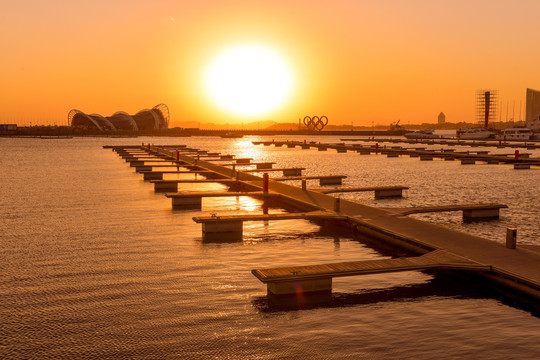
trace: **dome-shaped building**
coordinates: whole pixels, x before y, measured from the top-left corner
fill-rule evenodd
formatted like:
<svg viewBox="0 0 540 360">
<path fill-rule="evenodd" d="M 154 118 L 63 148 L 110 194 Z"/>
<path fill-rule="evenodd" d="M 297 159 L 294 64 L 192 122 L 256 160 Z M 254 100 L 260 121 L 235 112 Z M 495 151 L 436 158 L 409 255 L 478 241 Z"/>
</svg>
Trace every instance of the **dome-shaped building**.
<svg viewBox="0 0 540 360">
<path fill-rule="evenodd" d="M 169 112 L 168 107 L 164 104 L 159 104 L 150 109 L 145 109 L 140 111 L 134 115 L 130 115 L 123 111 L 119 111 L 108 117 L 97 114 L 87 114 L 75 109 L 71 110 L 68 115 L 68 123 L 73 127 L 82 127 L 88 129 L 96 129 L 102 131 L 133 130 L 131 131 L 146 130 L 152 130 L 168 128 L 169 120 Z"/>
</svg>

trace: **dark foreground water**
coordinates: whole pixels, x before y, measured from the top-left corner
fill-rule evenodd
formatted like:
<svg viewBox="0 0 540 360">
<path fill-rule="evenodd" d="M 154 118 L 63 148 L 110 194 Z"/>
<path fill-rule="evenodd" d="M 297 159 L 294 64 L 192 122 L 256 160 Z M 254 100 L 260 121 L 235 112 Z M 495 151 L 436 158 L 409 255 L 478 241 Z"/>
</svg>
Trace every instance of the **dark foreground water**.
<svg viewBox="0 0 540 360">
<path fill-rule="evenodd" d="M 422 162 L 417 159 L 345 154 L 256 146 L 244 139 L 207 138 L 67 139 L 1 139 L 0 214 L 0 358 L 43 359 L 73 358 L 186 359 L 466 359 L 534 359 L 540 357 L 540 321 L 533 314 L 513 305 L 472 280 L 445 273 L 410 272 L 335 279 L 333 296 L 318 305 L 277 303 L 267 298 L 265 286 L 249 273 L 255 268 L 383 258 L 402 254 L 370 241 L 300 220 L 245 224 L 244 241 L 231 243 L 202 243 L 200 226 L 190 219 L 201 211 L 172 211 L 170 200 L 159 194 L 112 151 L 102 149 L 103 144 L 178 143 L 276 162 L 276 166 L 307 166 L 306 174 L 348 174 L 345 186 L 404 185 L 411 186 L 404 199 L 374 201 L 371 194 L 343 194 L 344 198 L 356 199 L 373 206 L 397 206 L 481 202 L 501 202 L 509 205 L 498 222 L 463 224 L 460 213 L 442 213 L 417 217 L 503 242 L 507 225 L 517 226 L 520 243 L 540 245 L 540 170 L 514 171 L 511 166 L 491 165 L 460 166 L 459 162 Z M 202 213 L 262 213 L 262 202 L 247 198 L 204 199 Z M 222 185 L 207 185 L 205 189 L 223 190 Z M 191 185 L 182 185 L 181 190 L 201 190 Z M 316 140 L 336 142 L 340 139 L 324 137 Z"/>
</svg>

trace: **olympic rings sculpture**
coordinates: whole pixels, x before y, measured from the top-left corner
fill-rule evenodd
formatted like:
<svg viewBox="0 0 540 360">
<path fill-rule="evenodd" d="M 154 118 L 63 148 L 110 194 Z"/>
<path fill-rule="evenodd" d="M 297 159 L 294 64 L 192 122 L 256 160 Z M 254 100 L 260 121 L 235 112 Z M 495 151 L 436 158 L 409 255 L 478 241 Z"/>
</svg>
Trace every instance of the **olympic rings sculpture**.
<svg viewBox="0 0 540 360">
<path fill-rule="evenodd" d="M 306 116 L 303 120 L 304 125 L 310 130 L 316 130 L 320 131 L 328 124 L 328 120 L 327 116 L 320 116 L 322 117 L 317 116 L 309 117 L 311 116 Z"/>
</svg>

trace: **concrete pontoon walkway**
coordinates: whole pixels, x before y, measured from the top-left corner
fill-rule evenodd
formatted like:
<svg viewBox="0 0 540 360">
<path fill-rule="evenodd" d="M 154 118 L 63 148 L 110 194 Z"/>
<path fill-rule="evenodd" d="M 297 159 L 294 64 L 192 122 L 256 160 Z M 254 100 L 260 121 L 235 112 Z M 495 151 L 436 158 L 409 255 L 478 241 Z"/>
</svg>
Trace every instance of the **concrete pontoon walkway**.
<svg viewBox="0 0 540 360">
<path fill-rule="evenodd" d="M 375 145 L 363 146 L 355 144 L 349 145 L 342 143 L 333 144 L 331 143 L 306 144 L 298 141 L 291 141 L 286 143 L 289 147 L 293 148 L 299 146 L 303 149 L 309 149 L 310 146 L 322 150 L 333 149 L 339 152 L 344 152 L 351 151 L 366 155 L 372 153 L 381 154 L 385 154 L 389 157 L 398 157 L 402 155 L 413 157 L 418 157 L 422 160 L 427 161 L 436 158 L 447 160 L 460 160 L 463 165 L 468 164 L 474 164 L 477 162 L 486 162 L 489 164 L 516 164 L 527 163 L 529 167 L 515 167 L 518 168 L 530 168 L 530 166 L 540 166 L 540 158 L 530 158 L 528 153 L 519 153 L 516 159 L 515 153 L 506 155 L 502 154 L 493 154 L 489 155 L 487 151 L 457 151 L 454 149 L 443 149 L 437 150 L 433 149 L 429 150 L 425 147 L 412 147 L 406 148 L 399 146 L 381 146 Z M 280 146 L 281 142 L 276 142 L 272 141 L 268 142 L 254 141 L 253 144 L 259 144 Z M 373 142 L 373 140 L 363 139 L 359 139 L 359 141 L 368 141 Z M 481 146 L 486 145 L 478 143 L 477 145 Z M 451 143 L 445 143 L 447 146 Z"/>
<path fill-rule="evenodd" d="M 260 281 L 267 284 L 269 293 L 277 295 L 296 293 L 300 290 L 317 291 L 330 291 L 333 277 L 353 276 L 391 272 L 434 269 L 444 269 L 478 271 L 490 271 L 491 267 L 478 263 L 444 250 L 436 250 L 420 256 L 378 260 L 358 261 L 334 263 L 315 265 L 284 267 L 252 270 L 252 274 L 256 276 Z"/>
<path fill-rule="evenodd" d="M 372 238 L 388 242 L 421 255 L 438 250 L 443 250 L 447 253 L 470 260 L 486 267 L 476 272 L 489 279 L 506 287 L 540 299 L 540 252 L 518 245 L 516 249 L 507 248 L 503 244 L 434 224 L 410 218 L 389 209 L 381 209 L 342 199 L 336 210 L 336 198 L 329 195 L 275 181 L 270 178 L 268 191 L 279 194 L 279 200 L 304 212 L 321 211 L 328 214 L 329 219 L 339 217 L 343 218 L 343 223 L 354 228 L 361 233 Z M 263 189 L 263 181 L 261 177 L 236 171 L 203 160 L 199 160 L 180 154 L 181 160 L 204 168 L 226 177 L 235 178 L 239 184 L 251 191 Z M 154 146 L 151 153 L 167 153 Z"/>
</svg>

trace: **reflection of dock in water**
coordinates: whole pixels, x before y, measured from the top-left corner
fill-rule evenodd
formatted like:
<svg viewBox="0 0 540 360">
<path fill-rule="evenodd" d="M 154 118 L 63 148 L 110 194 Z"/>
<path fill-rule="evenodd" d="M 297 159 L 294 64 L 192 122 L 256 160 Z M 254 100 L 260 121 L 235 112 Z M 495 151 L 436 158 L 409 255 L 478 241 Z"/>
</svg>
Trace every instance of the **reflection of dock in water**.
<svg viewBox="0 0 540 360">
<path fill-rule="evenodd" d="M 149 149 L 143 146 L 119 146 L 111 148 L 130 161 L 135 161 L 136 154 L 150 154 L 164 157 L 162 161 L 173 162 L 182 167 L 196 167 L 198 173 L 205 171 L 211 179 L 191 180 L 195 182 L 217 182 L 230 186 L 230 192 L 199 192 L 167 194 L 170 198 L 189 199 L 186 208 L 194 208 L 189 202 L 196 201 L 199 209 L 203 198 L 209 196 L 251 196 L 280 202 L 285 206 L 297 209 L 298 213 L 281 214 L 209 216 L 194 217 L 194 221 L 202 224 L 203 240 L 242 240 L 244 221 L 276 221 L 290 219 L 303 219 L 319 223 L 331 222 L 349 227 L 368 237 L 389 243 L 419 255 L 405 258 L 303 266 L 255 269 L 252 273 L 267 284 L 269 293 L 278 295 L 302 292 L 319 292 L 332 291 L 332 277 L 359 275 L 382 272 L 433 269 L 451 269 L 478 274 L 502 287 L 536 299 L 540 297 L 540 252 L 525 246 L 515 246 L 515 236 L 509 233 L 506 246 L 486 239 L 405 216 L 412 213 L 442 211 L 462 211 L 465 220 L 480 220 L 498 218 L 500 209 L 507 206 L 502 204 L 475 204 L 391 209 L 369 207 L 355 202 L 333 197 L 324 192 L 337 192 L 341 189 L 308 189 L 305 184 L 309 177 L 290 177 L 302 179 L 302 187 L 294 186 L 269 178 L 267 174 L 262 177 L 189 155 L 183 155 L 181 148 L 153 146 Z M 154 180 L 155 184 L 176 184 L 185 180 Z M 387 190 L 396 192 L 393 196 L 400 196 L 404 186 L 394 186 Z M 344 188 L 343 191 L 368 191 L 367 188 Z"/>
</svg>

